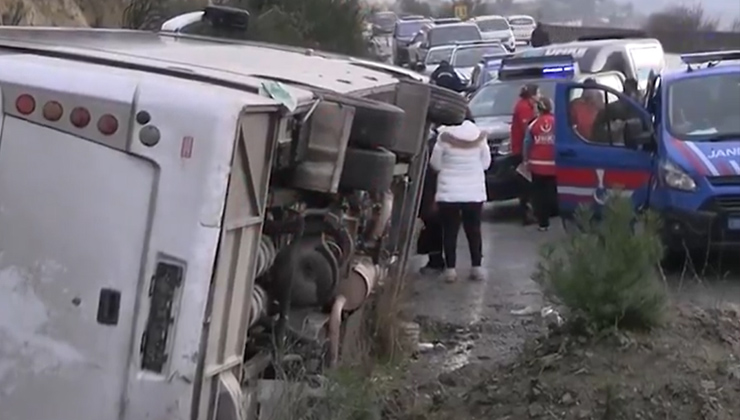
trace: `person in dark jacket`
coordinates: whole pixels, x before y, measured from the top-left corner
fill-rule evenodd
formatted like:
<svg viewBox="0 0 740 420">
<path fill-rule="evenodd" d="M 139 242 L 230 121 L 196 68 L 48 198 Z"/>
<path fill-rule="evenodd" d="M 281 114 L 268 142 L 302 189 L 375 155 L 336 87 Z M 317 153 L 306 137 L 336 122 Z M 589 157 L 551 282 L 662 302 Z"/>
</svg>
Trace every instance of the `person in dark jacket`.
<svg viewBox="0 0 740 420">
<path fill-rule="evenodd" d="M 439 86 L 458 92 L 463 92 L 466 87 L 452 65 L 447 60 L 443 60 L 430 76 L 430 82 Z"/>
<path fill-rule="evenodd" d="M 549 34 L 540 22 L 538 22 L 536 27 L 533 31 L 531 35 L 531 47 L 540 47 L 550 45 L 551 42 Z"/>
<path fill-rule="evenodd" d="M 642 119 L 641 115 L 635 106 L 625 99 L 620 98 L 617 101 L 609 103 L 596 115 L 593 125 L 592 134 L 592 140 L 599 143 L 608 144 L 612 143 L 623 144 L 623 129 L 626 121 Z M 641 102 L 641 94 L 639 88 L 638 81 L 633 78 L 627 78 L 624 83 L 623 93 L 627 96 L 639 103 Z"/>
<path fill-rule="evenodd" d="M 445 268 L 445 261 L 443 255 L 443 231 L 441 221 L 438 214 L 435 202 L 436 187 L 437 181 L 437 173 L 429 166 L 427 166 L 422 192 L 419 210 L 419 215 L 424 225 L 418 238 L 417 245 L 417 253 L 428 256 L 428 261 L 426 265 L 421 268 L 421 273 L 425 275 L 430 274 L 440 274 Z M 436 132 L 432 132 L 429 140 L 429 150 L 433 150 L 437 136 Z"/>
</svg>

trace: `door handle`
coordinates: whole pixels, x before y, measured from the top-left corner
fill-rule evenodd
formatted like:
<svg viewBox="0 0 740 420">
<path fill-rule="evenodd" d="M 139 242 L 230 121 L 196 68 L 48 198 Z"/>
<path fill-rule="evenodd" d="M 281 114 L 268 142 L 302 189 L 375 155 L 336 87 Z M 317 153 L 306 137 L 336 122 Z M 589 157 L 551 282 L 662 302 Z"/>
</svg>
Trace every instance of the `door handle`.
<svg viewBox="0 0 740 420">
<path fill-rule="evenodd" d="M 566 149 L 558 151 L 558 155 L 562 157 L 576 157 L 577 155 L 576 151 L 573 149 Z"/>
</svg>

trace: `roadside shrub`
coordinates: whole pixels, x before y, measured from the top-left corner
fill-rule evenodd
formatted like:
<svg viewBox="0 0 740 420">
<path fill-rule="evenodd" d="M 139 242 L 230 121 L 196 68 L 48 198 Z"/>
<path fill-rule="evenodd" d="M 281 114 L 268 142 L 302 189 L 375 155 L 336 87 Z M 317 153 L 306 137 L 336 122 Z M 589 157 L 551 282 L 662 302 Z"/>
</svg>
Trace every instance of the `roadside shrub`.
<svg viewBox="0 0 740 420">
<path fill-rule="evenodd" d="M 662 11 L 651 14 L 647 19 L 644 29 L 649 33 L 672 32 L 690 33 L 701 31 L 716 31 L 719 25 L 719 20 L 707 16 L 701 4 L 696 4 L 692 5 L 679 5 L 671 6 Z"/>
<path fill-rule="evenodd" d="M 659 220 L 651 213 L 634 215 L 631 200 L 611 195 L 598 216 L 584 207 L 578 210 L 575 216 L 575 222 L 580 229 L 558 242 L 545 246 L 542 251 L 542 259 L 534 277 L 576 317 L 586 321 L 590 328 L 601 330 L 609 328 L 648 329 L 659 323 L 664 308 L 665 290 L 657 277 L 657 267 L 664 253 L 658 232 Z"/>
</svg>

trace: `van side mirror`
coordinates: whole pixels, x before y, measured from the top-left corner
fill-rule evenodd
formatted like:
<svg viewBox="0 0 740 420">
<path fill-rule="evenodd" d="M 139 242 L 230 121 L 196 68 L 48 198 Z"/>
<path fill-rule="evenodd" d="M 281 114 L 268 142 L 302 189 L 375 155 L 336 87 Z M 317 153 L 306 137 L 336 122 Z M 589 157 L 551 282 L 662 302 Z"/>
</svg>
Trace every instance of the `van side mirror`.
<svg viewBox="0 0 740 420">
<path fill-rule="evenodd" d="M 418 62 L 414 64 L 414 70 L 418 72 L 421 72 L 425 70 L 426 69 L 426 65 L 422 62 Z"/>
<path fill-rule="evenodd" d="M 626 121 L 624 125 L 624 137 L 625 147 L 635 150 L 641 149 L 646 150 L 651 150 L 655 140 L 653 128 L 651 124 L 645 124 L 640 118 L 633 118 Z"/>
</svg>

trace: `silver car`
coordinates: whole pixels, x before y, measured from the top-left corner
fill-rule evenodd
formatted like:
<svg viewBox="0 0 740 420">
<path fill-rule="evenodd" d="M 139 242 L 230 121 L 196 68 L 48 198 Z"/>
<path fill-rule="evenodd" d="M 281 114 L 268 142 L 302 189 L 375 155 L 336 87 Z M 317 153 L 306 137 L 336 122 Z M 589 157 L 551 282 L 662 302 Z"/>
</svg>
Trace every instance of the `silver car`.
<svg viewBox="0 0 740 420">
<path fill-rule="evenodd" d="M 515 36 L 509 23 L 505 17 L 497 15 L 489 15 L 487 16 L 481 16 L 473 18 L 472 20 L 480 29 L 483 39 L 486 40 L 498 41 L 512 53 L 516 48 Z"/>
<path fill-rule="evenodd" d="M 524 41 L 528 43 L 531 41 L 531 35 L 534 30 L 536 26 L 536 20 L 530 16 L 526 15 L 512 15 L 507 18 L 510 25 L 514 34 L 515 39 L 518 41 Z"/>
<path fill-rule="evenodd" d="M 466 85 L 470 83 L 472 74 L 475 67 L 487 56 L 502 54 L 501 55 L 507 54 L 507 49 L 500 43 L 496 41 L 494 42 L 480 42 L 457 45 L 452 52 L 450 62 Z"/>
<path fill-rule="evenodd" d="M 443 61 L 451 62 L 452 54 L 456 46 L 454 45 L 445 45 L 431 48 L 421 62 L 414 64 L 413 69 L 425 76 L 430 76 L 439 65 Z"/>
</svg>

